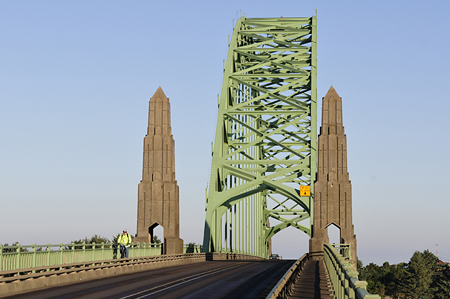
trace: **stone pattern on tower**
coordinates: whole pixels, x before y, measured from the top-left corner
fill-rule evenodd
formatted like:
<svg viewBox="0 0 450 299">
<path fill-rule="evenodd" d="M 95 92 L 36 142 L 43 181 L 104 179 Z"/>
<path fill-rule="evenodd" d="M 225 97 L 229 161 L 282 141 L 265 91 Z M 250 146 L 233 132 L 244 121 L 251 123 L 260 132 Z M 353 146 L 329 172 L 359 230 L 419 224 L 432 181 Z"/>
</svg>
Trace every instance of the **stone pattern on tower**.
<svg viewBox="0 0 450 299">
<path fill-rule="evenodd" d="M 153 237 L 153 229 L 160 224 L 164 229 L 164 253 L 167 254 L 183 253 L 183 241 L 179 237 L 179 189 L 175 176 L 175 163 L 174 140 L 171 132 L 170 109 L 170 103 L 160 86 L 149 101 L 149 109 L 147 134 L 144 138 L 143 168 L 142 179 L 138 186 L 137 235 L 133 242 L 150 243 Z"/>
<path fill-rule="evenodd" d="M 329 243 L 327 228 L 333 224 L 340 229 L 340 243 L 351 244 L 351 257 L 355 267 L 357 262 L 356 247 L 356 238 L 352 221 L 352 197 L 351 184 L 347 167 L 347 157 L 346 136 L 344 132 L 342 108 L 342 100 L 332 86 L 323 99 L 322 110 L 322 124 L 318 141 L 318 168 L 317 177 L 314 187 L 314 205 L 312 233 L 312 237 L 310 240 L 310 254 L 318 256 L 323 255 L 323 243 Z"/>
</svg>

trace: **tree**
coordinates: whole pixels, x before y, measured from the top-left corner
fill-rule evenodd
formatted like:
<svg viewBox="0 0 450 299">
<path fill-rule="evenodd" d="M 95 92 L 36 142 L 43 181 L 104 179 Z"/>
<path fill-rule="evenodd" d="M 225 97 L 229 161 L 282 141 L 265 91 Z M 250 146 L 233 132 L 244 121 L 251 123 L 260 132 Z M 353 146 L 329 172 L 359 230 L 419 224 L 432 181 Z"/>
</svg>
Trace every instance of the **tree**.
<svg viewBox="0 0 450 299">
<path fill-rule="evenodd" d="M 401 291 L 400 287 L 403 282 L 405 274 L 406 265 L 405 263 L 401 263 L 396 265 L 391 265 L 388 274 L 385 276 L 386 294 L 392 296 L 393 299 L 398 299 L 401 294 L 400 290 Z"/>
<path fill-rule="evenodd" d="M 16 249 L 12 248 L 4 248 L 2 249 L 3 253 L 12 252 L 16 252 Z M 15 246 L 19 245 L 19 242 L 17 241 L 14 243 L 13 243 L 10 245 L 7 243 L 6 242 L 3 246 L 7 247 L 10 246 Z M 20 252 L 28 252 L 28 249 L 26 248 L 21 247 L 20 250 Z"/>
<path fill-rule="evenodd" d="M 442 299 L 446 299 L 450 297 L 450 265 L 446 264 L 440 264 L 439 266 L 438 264 L 433 280 L 431 287 L 432 293 L 433 293 L 433 297 L 432 298 Z"/>
<path fill-rule="evenodd" d="M 438 260 L 436 256 L 427 250 L 423 252 L 416 251 L 413 255 L 408 263 L 402 263 L 395 265 L 390 265 L 387 261 L 381 266 L 371 263 L 364 267 L 359 260 L 357 266 L 360 280 L 366 280 L 368 284 L 367 289 L 369 293 L 382 295 L 380 296 L 389 295 L 394 299 L 403 298 L 415 299 L 420 298 L 434 298 L 439 299 L 446 298 L 450 298 L 450 266 L 446 264 L 438 265 Z"/>
<path fill-rule="evenodd" d="M 357 270 L 359 275 L 359 279 L 362 280 L 366 280 L 362 277 L 365 277 L 365 268 L 363 266 L 363 262 L 361 260 L 357 259 Z"/>
<path fill-rule="evenodd" d="M 364 277 L 360 279 L 364 279 L 368 281 L 373 281 L 375 282 L 380 280 L 380 273 L 381 275 L 380 267 L 377 265 L 373 263 L 371 263 L 365 267 L 364 273 Z"/>
<path fill-rule="evenodd" d="M 367 291 L 372 294 L 377 294 L 384 295 L 386 287 L 383 281 L 383 272 L 382 268 L 377 265 L 373 263 L 371 263 L 365 267 L 361 267 L 360 272 L 359 279 L 367 281 Z M 390 266 L 386 261 L 385 265 Z M 357 267 L 358 269 L 358 262 Z"/>
<path fill-rule="evenodd" d="M 160 244 L 161 242 L 161 241 L 157 235 L 154 235 L 153 238 L 152 243 L 156 244 Z"/>
<path fill-rule="evenodd" d="M 92 244 L 96 243 L 95 248 L 101 248 L 101 245 L 102 243 L 107 244 L 111 244 L 111 241 L 105 237 L 101 237 L 101 236 L 96 234 L 90 238 L 85 237 L 84 239 L 74 240 L 76 241 L 71 241 L 71 243 L 76 244 Z M 75 246 L 75 249 L 82 249 L 82 246 Z M 94 246 L 87 246 L 84 248 L 89 249 L 90 249 Z"/>
<path fill-rule="evenodd" d="M 118 243 L 118 239 L 121 234 L 119 232 L 117 235 L 113 236 L 111 241 L 113 242 L 111 243 L 117 244 Z"/>
<path fill-rule="evenodd" d="M 367 286 L 367 291 L 371 294 L 378 294 L 382 296 L 384 296 L 385 292 L 385 285 L 378 281 L 369 280 Z"/>
<path fill-rule="evenodd" d="M 430 287 L 433 280 L 433 276 L 436 268 L 437 268 L 437 257 L 427 250 L 422 253 L 418 251 L 415 252 L 411 258 L 407 266 L 404 279 L 401 285 L 401 289 L 405 295 L 410 297 L 413 299 L 428 298 L 432 295 Z"/>
</svg>

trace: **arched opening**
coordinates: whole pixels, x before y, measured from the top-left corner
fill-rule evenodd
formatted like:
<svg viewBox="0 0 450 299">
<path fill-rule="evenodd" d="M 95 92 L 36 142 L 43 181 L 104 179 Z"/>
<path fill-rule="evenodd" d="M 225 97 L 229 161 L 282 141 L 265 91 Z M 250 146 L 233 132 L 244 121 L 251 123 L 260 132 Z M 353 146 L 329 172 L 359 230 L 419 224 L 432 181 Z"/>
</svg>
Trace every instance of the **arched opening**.
<svg viewBox="0 0 450 299">
<path fill-rule="evenodd" d="M 164 241 L 164 230 L 163 226 L 159 225 L 158 223 L 154 223 L 153 225 L 149 227 L 149 243 L 156 243 L 156 244 L 165 242 Z"/>
<path fill-rule="evenodd" d="M 338 227 L 334 224 L 330 224 L 327 228 L 327 232 L 329 240 L 329 244 L 340 244 L 341 242 L 341 237 L 340 228 Z"/>
</svg>

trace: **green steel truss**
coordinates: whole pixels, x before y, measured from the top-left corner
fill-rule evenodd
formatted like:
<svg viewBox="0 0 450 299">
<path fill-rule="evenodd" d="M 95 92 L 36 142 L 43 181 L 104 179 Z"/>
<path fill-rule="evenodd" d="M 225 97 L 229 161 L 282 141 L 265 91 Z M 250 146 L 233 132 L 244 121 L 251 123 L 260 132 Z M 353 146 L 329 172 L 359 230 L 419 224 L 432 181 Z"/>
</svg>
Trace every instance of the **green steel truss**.
<svg viewBox="0 0 450 299">
<path fill-rule="evenodd" d="M 205 226 L 203 247 L 206 252 L 236 252 L 268 257 L 271 237 L 283 229 L 292 226 L 310 235 L 314 192 L 313 187 L 317 165 L 317 98 L 316 85 L 317 21 L 315 16 L 310 18 L 240 18 L 235 25 L 229 48 L 220 98 L 209 188 L 207 192 Z M 311 196 L 299 196 L 299 186 L 311 186 Z"/>
</svg>

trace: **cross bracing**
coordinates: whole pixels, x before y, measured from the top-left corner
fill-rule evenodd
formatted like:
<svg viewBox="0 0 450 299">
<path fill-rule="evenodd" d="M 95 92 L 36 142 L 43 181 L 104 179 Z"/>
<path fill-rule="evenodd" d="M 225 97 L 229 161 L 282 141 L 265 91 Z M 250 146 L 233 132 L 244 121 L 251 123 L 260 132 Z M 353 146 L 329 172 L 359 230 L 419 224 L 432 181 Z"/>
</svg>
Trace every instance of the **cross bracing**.
<svg viewBox="0 0 450 299">
<path fill-rule="evenodd" d="M 310 235 L 311 231 L 313 199 L 313 184 L 316 172 L 317 146 L 317 131 L 316 54 L 317 50 L 316 17 L 306 18 L 244 18 L 237 21 L 230 41 L 219 105 L 209 187 L 207 191 L 204 242 L 204 250 L 246 253 L 268 257 L 271 237 L 285 228 L 292 226 Z M 311 186 L 311 196 L 301 196 L 299 191 L 300 186 Z"/>
</svg>

